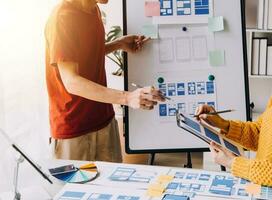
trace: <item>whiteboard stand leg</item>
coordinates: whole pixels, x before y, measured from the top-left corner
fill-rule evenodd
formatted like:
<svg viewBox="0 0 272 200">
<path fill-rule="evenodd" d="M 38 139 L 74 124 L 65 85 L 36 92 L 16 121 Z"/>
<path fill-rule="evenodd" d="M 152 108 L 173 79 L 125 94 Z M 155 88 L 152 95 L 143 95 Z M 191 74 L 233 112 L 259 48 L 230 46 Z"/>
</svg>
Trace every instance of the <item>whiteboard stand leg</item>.
<svg viewBox="0 0 272 200">
<path fill-rule="evenodd" d="M 184 168 L 192 168 L 192 161 L 191 152 L 187 152 L 187 164 L 184 165 Z"/>
<path fill-rule="evenodd" d="M 221 166 L 221 171 L 225 171 L 224 172 L 226 171 L 226 167 L 225 166 Z"/>
<path fill-rule="evenodd" d="M 155 153 L 153 153 L 149 155 L 148 164 L 149 165 L 153 165 L 154 163 L 155 157 Z"/>
</svg>

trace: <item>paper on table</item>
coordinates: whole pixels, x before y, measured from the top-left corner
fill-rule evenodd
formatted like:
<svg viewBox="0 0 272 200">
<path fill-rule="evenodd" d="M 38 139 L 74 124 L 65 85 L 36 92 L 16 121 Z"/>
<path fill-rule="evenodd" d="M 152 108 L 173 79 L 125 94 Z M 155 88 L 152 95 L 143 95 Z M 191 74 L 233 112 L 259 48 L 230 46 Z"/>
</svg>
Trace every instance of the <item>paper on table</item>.
<svg viewBox="0 0 272 200">
<path fill-rule="evenodd" d="M 209 17 L 208 20 L 208 27 L 210 32 L 214 32 L 223 31 L 224 29 L 224 20 L 223 16 L 219 16 L 215 17 Z"/>
<path fill-rule="evenodd" d="M 165 184 L 152 184 L 148 187 L 147 194 L 148 196 L 153 197 L 158 197 L 163 196 L 161 195 L 165 192 L 166 186 Z"/>
<path fill-rule="evenodd" d="M 157 25 L 146 25 L 142 26 L 142 34 L 147 37 L 150 37 L 152 39 L 157 39 L 158 37 L 158 29 Z"/>
<path fill-rule="evenodd" d="M 158 177 L 158 182 L 163 183 L 167 183 L 171 182 L 174 178 L 174 176 L 164 175 L 162 175 Z"/>
<path fill-rule="evenodd" d="M 146 1 L 145 4 L 145 16 L 149 17 L 156 16 L 160 16 L 160 2 L 158 1 Z"/>
<path fill-rule="evenodd" d="M 259 185 L 254 184 L 250 183 L 251 184 L 247 184 L 245 189 L 249 194 L 256 195 L 260 195 L 261 193 L 261 186 Z"/>
<path fill-rule="evenodd" d="M 214 67 L 219 66 L 223 66 L 225 63 L 225 51 L 223 50 L 213 50 L 215 51 L 210 51 L 209 54 L 209 59 L 210 65 Z"/>
</svg>

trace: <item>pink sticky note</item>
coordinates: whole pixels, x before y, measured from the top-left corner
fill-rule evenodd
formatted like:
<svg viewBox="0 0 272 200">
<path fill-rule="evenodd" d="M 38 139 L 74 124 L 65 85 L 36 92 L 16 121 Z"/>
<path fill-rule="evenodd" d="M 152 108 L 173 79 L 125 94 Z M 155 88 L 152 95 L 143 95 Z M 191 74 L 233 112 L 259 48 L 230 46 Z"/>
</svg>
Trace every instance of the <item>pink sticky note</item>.
<svg viewBox="0 0 272 200">
<path fill-rule="evenodd" d="M 148 17 L 156 16 L 160 16 L 160 2 L 158 1 L 146 1 L 145 4 L 145 15 Z"/>
</svg>

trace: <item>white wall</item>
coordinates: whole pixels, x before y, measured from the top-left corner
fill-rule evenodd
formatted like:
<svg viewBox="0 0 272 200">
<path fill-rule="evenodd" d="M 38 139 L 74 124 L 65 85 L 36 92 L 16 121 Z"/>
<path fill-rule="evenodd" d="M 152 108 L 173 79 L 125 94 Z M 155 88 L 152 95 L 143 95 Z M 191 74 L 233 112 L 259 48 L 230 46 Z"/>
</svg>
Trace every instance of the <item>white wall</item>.
<svg viewBox="0 0 272 200">
<path fill-rule="evenodd" d="M 44 1 L 32 0 L 12 0 L 4 1 L 0 0 L 0 5 L 0 127 L 4 129 L 12 139 L 22 147 L 26 153 L 36 160 L 48 157 L 48 141 L 49 133 L 47 97 L 45 81 L 44 48 L 44 25 L 50 10 L 57 0 L 48 0 Z M 13 153 L 14 153 L 4 140 L 0 135 L 0 191 L 9 190 L 12 182 L 14 160 Z M 28 164 L 24 163 L 21 169 L 30 168 Z M 30 178 L 27 182 L 31 182 Z M 28 183 L 20 183 L 23 185 Z"/>
<path fill-rule="evenodd" d="M 45 81 L 44 46 L 44 29 L 45 23 L 53 7 L 59 1 L 55 0 L 0 0 L 0 127 L 4 129 L 12 139 L 16 141 L 25 151 L 29 155 L 35 160 L 49 158 L 48 138 L 50 134 L 49 130 L 48 111 L 48 100 Z M 13 151 L 0 135 L 0 192 L 10 190 L 12 184 L 14 160 Z M 109 5 L 101 7 L 108 13 L 108 27 L 115 25 L 122 25 L 122 0 L 110 0 Z M 23 162 L 20 177 L 25 180 L 20 182 L 20 185 L 24 187 L 32 184 L 32 178 L 28 178 L 24 171 L 29 171 L 30 166 Z M 122 81 L 107 77 L 111 85 L 117 85 L 117 87 L 122 87 Z M 110 71 L 114 71 L 117 67 L 109 63 Z"/>
</svg>

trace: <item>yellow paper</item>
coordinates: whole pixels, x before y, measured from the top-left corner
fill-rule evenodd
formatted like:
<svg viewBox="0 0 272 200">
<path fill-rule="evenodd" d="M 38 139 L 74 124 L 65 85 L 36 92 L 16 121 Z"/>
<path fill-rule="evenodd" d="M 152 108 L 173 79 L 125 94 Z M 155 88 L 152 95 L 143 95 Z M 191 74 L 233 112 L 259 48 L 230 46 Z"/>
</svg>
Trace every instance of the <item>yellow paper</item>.
<svg viewBox="0 0 272 200">
<path fill-rule="evenodd" d="M 172 181 L 174 178 L 173 176 L 166 175 L 162 175 L 158 177 L 158 182 L 164 183 L 168 183 Z"/>
<path fill-rule="evenodd" d="M 162 184 L 153 184 L 148 187 L 148 191 L 154 191 L 163 193 L 165 191 L 166 185 Z"/>
<path fill-rule="evenodd" d="M 153 197 L 161 197 L 163 194 L 164 193 L 156 191 L 150 190 L 148 190 L 147 193 L 148 196 Z"/>
</svg>

